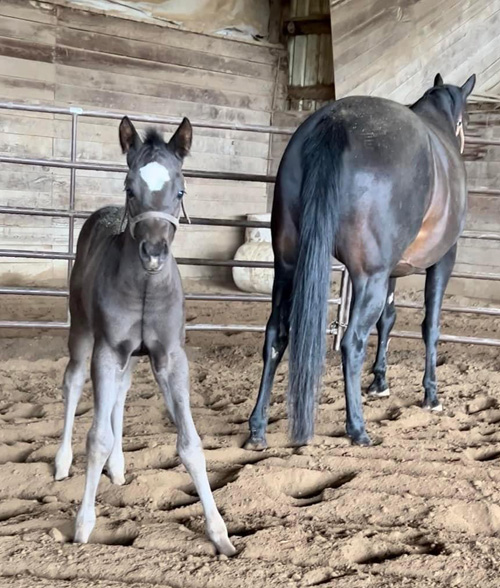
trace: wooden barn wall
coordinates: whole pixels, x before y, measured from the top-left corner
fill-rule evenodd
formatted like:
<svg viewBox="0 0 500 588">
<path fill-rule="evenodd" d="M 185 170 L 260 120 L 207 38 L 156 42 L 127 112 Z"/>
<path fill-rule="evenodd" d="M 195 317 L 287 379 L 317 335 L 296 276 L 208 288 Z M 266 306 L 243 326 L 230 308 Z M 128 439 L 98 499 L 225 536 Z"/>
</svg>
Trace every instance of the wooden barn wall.
<svg viewBox="0 0 500 588">
<path fill-rule="evenodd" d="M 331 23 L 337 97 L 356 94 L 383 96 L 405 103 L 413 102 L 432 81 L 438 70 L 449 83 L 462 83 L 473 71 L 478 77 L 478 90 L 487 91 L 496 90 L 500 81 L 500 44 L 497 39 L 500 22 L 500 0 L 331 0 Z"/>
<path fill-rule="evenodd" d="M 274 101 L 280 92 L 275 83 L 281 52 L 273 47 L 197 34 L 68 8 L 48 3 L 1 0 L 0 5 L 0 96 L 5 100 L 151 114 L 162 116 L 187 116 L 194 120 L 214 120 L 268 125 Z M 266 174 L 268 167 L 269 136 L 255 133 L 195 129 L 192 154 L 184 167 L 205 170 Z M 0 111 L 0 153 L 45 158 L 70 158 L 70 123 L 67 116 Z M 0 164 L 0 205 L 64 208 L 68 205 L 69 171 L 35 167 Z M 264 184 L 190 179 L 188 183 L 187 209 L 192 216 L 233 217 L 265 211 L 267 207 L 267 190 Z M 65 251 L 68 220 L 0 215 L 0 248 L 20 248 Z M 177 256 L 229 259 L 243 240 L 242 230 L 192 226 L 180 228 L 175 245 Z M 78 159 L 124 163 L 118 143 L 117 121 L 81 118 L 79 124 Z M 105 204 L 123 202 L 123 174 L 77 171 L 76 209 L 91 210 Z M 5 285 L 24 283 L 62 283 L 66 270 L 64 262 L 2 259 L 0 263 L 0 282 Z M 183 267 L 184 276 L 193 278 L 220 275 L 208 268 Z"/>
</svg>

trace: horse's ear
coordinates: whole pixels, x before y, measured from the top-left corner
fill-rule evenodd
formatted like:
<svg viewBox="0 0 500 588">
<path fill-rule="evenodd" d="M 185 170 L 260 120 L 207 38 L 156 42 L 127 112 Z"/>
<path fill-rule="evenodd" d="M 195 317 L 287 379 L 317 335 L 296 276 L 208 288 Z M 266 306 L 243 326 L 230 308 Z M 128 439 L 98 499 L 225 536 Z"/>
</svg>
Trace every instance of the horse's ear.
<svg viewBox="0 0 500 588">
<path fill-rule="evenodd" d="M 476 75 L 472 74 L 470 77 L 464 84 L 461 88 L 462 94 L 464 99 L 465 99 L 470 95 L 474 88 L 476 81 Z"/>
<path fill-rule="evenodd" d="M 178 158 L 183 159 L 189 154 L 192 142 L 192 126 L 190 122 L 187 118 L 184 118 L 176 131 L 168 143 L 169 148 L 171 149 Z"/>
<path fill-rule="evenodd" d="M 131 149 L 135 149 L 139 148 L 142 142 L 134 126 L 130 120 L 126 115 L 122 120 L 119 127 L 119 136 L 121 148 L 123 153 L 129 153 Z"/>
<path fill-rule="evenodd" d="M 434 86 L 437 87 L 444 85 L 444 82 L 442 77 L 440 73 L 438 73 L 435 77 L 434 82 Z"/>
</svg>

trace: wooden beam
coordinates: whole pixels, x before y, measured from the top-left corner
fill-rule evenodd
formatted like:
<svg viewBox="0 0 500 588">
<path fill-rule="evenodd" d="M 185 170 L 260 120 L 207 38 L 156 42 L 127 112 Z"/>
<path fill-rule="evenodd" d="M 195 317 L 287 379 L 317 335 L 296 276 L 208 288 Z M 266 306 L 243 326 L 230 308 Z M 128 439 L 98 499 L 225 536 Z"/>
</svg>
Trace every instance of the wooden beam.
<svg viewBox="0 0 500 588">
<path fill-rule="evenodd" d="M 299 100 L 303 99 L 308 100 L 335 100 L 335 89 L 334 85 L 317 84 L 313 86 L 289 86 L 288 91 L 288 98 Z"/>
<path fill-rule="evenodd" d="M 327 34 L 331 33 L 330 15 L 310 15 L 309 16 L 295 17 L 284 22 L 284 28 L 285 34 L 291 36 L 315 34 Z"/>
</svg>

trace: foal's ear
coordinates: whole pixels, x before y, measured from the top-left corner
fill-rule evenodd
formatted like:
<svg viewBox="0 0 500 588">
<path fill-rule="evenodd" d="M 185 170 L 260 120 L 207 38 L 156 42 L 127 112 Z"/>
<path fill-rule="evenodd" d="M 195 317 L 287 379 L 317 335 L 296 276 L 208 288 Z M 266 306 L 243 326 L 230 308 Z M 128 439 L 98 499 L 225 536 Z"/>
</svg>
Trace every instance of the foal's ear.
<svg viewBox="0 0 500 588">
<path fill-rule="evenodd" d="M 192 140 L 192 126 L 190 121 L 185 117 L 168 143 L 169 148 L 171 149 L 178 158 L 183 159 L 188 155 L 191 148 Z"/>
<path fill-rule="evenodd" d="M 470 77 L 464 84 L 461 88 L 462 94 L 464 99 L 466 99 L 471 93 L 472 92 L 476 82 L 476 75 L 473 73 Z"/>
<path fill-rule="evenodd" d="M 134 126 L 130 120 L 126 115 L 122 120 L 119 127 L 119 134 L 120 144 L 123 152 L 128 154 L 131 149 L 135 149 L 139 148 L 142 142 Z"/>
<path fill-rule="evenodd" d="M 444 85 L 444 82 L 442 77 L 440 73 L 439 73 L 435 76 L 434 83 L 434 87 L 438 87 Z"/>
</svg>

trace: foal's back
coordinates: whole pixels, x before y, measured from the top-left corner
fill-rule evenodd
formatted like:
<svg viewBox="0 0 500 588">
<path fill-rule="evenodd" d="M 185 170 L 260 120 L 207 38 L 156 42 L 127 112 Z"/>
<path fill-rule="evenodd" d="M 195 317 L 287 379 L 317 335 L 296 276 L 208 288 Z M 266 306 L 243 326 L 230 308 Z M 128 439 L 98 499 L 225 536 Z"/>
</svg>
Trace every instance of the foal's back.
<svg viewBox="0 0 500 588">
<path fill-rule="evenodd" d="M 86 220 L 81 230 L 78 241 L 75 262 L 71 276 L 70 285 L 70 307 L 74 320 L 90 320 L 93 294 L 95 282 L 103 272 L 109 271 L 119 259 L 119 254 L 117 240 L 123 231 L 124 217 L 124 207 L 108 206 L 97 210 Z"/>
</svg>

